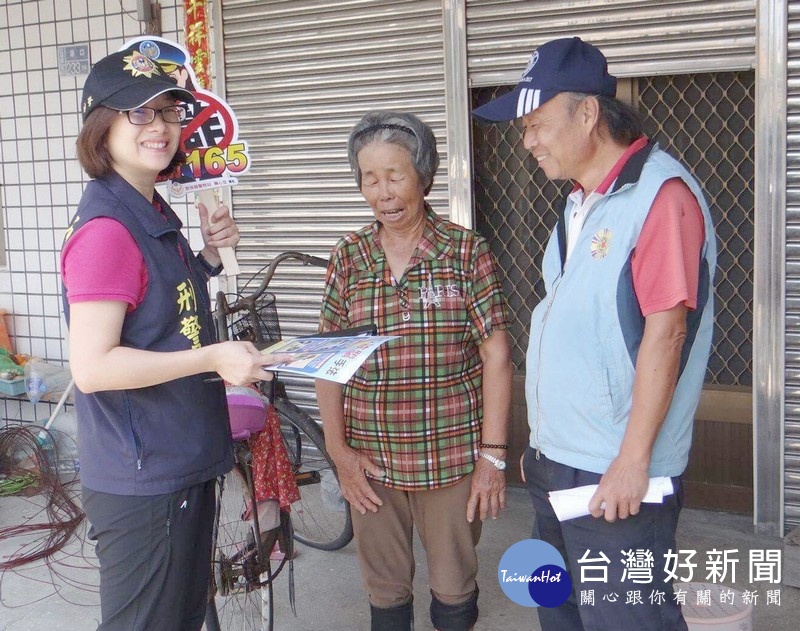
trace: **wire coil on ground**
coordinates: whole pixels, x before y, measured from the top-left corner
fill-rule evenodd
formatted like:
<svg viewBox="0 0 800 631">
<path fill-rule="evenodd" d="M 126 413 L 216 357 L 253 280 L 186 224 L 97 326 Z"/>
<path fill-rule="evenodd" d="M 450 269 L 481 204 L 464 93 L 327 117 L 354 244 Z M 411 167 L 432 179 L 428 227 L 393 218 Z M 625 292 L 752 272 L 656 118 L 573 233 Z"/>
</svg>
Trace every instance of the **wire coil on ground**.
<svg viewBox="0 0 800 631">
<path fill-rule="evenodd" d="M 0 528 L 0 540 L 26 536 L 26 540 L 13 555 L 0 560 L 0 571 L 13 569 L 38 560 L 49 558 L 64 547 L 74 534 L 84 517 L 84 513 L 73 499 L 72 494 L 59 477 L 56 466 L 58 461 L 57 445 L 52 433 L 40 427 L 15 426 L 0 429 L 0 495 L 41 495 L 44 501 L 45 521 L 23 523 Z M 42 533 L 40 537 L 29 538 L 37 533 Z"/>
</svg>

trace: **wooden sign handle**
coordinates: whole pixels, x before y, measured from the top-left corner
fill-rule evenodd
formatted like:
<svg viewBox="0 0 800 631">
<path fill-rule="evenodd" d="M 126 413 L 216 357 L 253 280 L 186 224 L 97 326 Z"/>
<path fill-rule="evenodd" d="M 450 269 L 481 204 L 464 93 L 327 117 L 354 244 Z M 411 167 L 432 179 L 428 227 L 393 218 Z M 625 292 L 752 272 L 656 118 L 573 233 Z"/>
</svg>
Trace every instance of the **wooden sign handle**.
<svg viewBox="0 0 800 631">
<path fill-rule="evenodd" d="M 222 247 L 218 249 L 225 272 L 227 276 L 234 276 L 240 273 L 239 265 L 236 259 L 234 248 L 230 247 Z M 213 190 L 201 190 L 198 195 L 201 203 L 208 209 L 209 215 L 209 221 L 211 221 L 210 216 L 216 210 L 218 203 Z"/>
</svg>

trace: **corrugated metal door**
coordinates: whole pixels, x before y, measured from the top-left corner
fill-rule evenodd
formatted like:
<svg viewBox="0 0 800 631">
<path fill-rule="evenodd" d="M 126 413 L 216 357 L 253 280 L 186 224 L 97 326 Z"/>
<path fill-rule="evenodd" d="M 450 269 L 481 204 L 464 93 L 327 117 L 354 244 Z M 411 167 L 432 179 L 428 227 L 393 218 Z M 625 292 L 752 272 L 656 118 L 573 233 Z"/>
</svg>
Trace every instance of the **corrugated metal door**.
<svg viewBox="0 0 800 631">
<path fill-rule="evenodd" d="M 443 216 L 448 217 L 442 5 L 439 0 L 383 1 L 294 0 L 288 1 L 224 0 L 221 10 L 224 53 L 225 95 L 240 120 L 240 137 L 249 142 L 253 167 L 232 190 L 233 211 L 243 233 L 237 253 L 243 271 L 239 288 L 274 255 L 285 250 L 299 250 L 326 258 L 338 238 L 372 221 L 373 216 L 356 187 L 347 162 L 346 142 L 349 129 L 369 109 L 393 109 L 413 112 L 431 125 L 439 142 L 441 166 L 428 201 Z M 308 333 L 316 328 L 324 271 L 291 267 L 274 281 L 284 334 Z"/>
<path fill-rule="evenodd" d="M 653 0 L 648 2 L 624 0 L 606 0 L 601 3 L 594 0 L 555 0 L 546 3 L 521 0 L 467 0 L 468 69 L 471 86 L 486 86 L 516 83 L 533 49 L 540 44 L 551 39 L 576 35 L 600 47 L 608 57 L 612 73 L 622 77 L 749 69 L 755 65 L 755 0 L 724 0 L 699 2 L 695 0 Z"/>
<path fill-rule="evenodd" d="M 800 525 L 800 338 L 797 333 L 800 320 L 800 212 L 800 1 L 794 0 L 788 4 L 788 41 L 787 128 L 786 231 L 786 322 L 785 411 L 784 512 L 787 529 Z"/>
</svg>

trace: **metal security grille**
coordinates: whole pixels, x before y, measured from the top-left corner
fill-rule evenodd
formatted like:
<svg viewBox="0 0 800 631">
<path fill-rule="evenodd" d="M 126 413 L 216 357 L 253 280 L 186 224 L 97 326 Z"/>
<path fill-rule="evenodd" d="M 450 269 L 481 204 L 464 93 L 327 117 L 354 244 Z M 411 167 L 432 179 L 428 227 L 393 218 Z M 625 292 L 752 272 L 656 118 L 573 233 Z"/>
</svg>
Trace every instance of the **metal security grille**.
<svg viewBox="0 0 800 631">
<path fill-rule="evenodd" d="M 642 78 L 638 80 L 639 106 L 646 118 L 646 133 L 691 169 L 705 191 L 717 229 L 719 261 L 716 283 L 717 312 L 714 345 L 706 381 L 713 384 L 744 386 L 752 385 L 753 211 L 754 75 L 751 71 Z M 560 189 L 547 180 L 521 145 L 517 126 L 491 125 L 474 125 L 476 226 L 488 239 L 504 273 L 504 285 L 512 313 L 513 361 L 517 369 L 523 369 L 530 310 L 543 296 L 540 272 L 544 245 L 559 213 L 568 184 Z M 473 107 L 509 91 L 509 87 L 473 89 Z"/>
<path fill-rule="evenodd" d="M 717 234 L 718 266 L 715 285 L 716 295 L 715 334 L 706 381 L 716 385 L 752 386 L 752 370 L 754 195 L 754 72 L 722 72 L 722 73 L 663 76 L 639 80 L 639 108 L 645 115 L 645 132 L 690 169 L 701 185 L 710 208 Z"/>
<path fill-rule="evenodd" d="M 800 2 L 794 0 L 788 3 L 788 29 L 786 103 L 786 112 L 776 113 L 776 117 L 786 114 L 786 244 L 785 313 L 783 325 L 785 329 L 785 392 L 784 465 L 783 471 L 785 523 L 787 530 L 800 524 L 800 334 L 800 251 L 800 234 L 797 227 L 800 223 L 800 121 Z M 772 352 L 780 352 L 784 349 L 772 349 Z M 774 77 L 775 82 L 784 77 Z"/>
<path fill-rule="evenodd" d="M 546 242 L 563 205 L 561 200 L 569 185 L 558 186 L 547 180 L 523 146 L 520 139 L 521 129 L 514 123 L 507 125 L 487 125 L 474 123 L 473 130 L 474 197 L 476 210 L 476 229 L 487 239 L 498 264 L 511 315 L 510 335 L 512 342 L 512 360 L 516 369 L 523 370 L 525 365 L 525 352 L 528 342 L 528 325 L 532 309 L 544 296 L 544 288 L 541 279 L 541 262 Z M 473 108 L 483 104 L 510 91 L 510 86 L 495 88 L 477 88 L 472 91 Z"/>
</svg>

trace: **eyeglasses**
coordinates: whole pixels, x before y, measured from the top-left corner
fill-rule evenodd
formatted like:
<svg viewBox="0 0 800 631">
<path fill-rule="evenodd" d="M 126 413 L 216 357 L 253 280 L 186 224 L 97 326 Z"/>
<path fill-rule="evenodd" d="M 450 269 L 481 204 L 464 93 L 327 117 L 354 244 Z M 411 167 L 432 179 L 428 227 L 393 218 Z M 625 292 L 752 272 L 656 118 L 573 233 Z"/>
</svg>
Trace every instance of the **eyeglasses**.
<svg viewBox="0 0 800 631">
<path fill-rule="evenodd" d="M 185 108 L 179 105 L 174 105 L 158 109 L 147 107 L 140 107 L 130 110 L 118 112 L 121 114 L 126 114 L 130 123 L 134 125 L 147 125 L 151 123 L 155 120 L 156 112 L 160 113 L 162 118 L 165 123 L 182 123 L 186 118 L 187 114 Z"/>
</svg>

